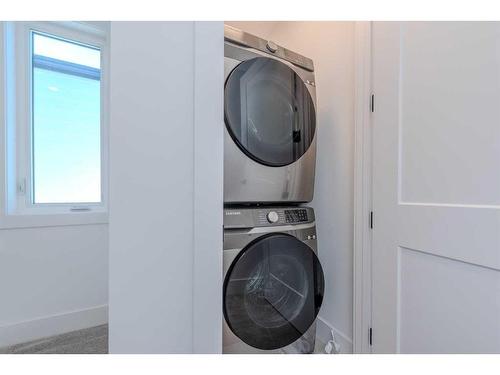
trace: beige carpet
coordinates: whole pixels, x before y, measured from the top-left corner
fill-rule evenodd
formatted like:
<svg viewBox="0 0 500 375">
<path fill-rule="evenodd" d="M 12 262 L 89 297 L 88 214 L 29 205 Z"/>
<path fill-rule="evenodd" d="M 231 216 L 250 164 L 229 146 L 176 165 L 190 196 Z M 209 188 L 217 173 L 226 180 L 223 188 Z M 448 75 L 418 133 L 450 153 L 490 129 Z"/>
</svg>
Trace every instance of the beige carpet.
<svg viewBox="0 0 500 375">
<path fill-rule="evenodd" d="M 108 354 L 108 325 L 102 325 L 94 327 L 45 338 L 11 346 L 6 348 L 0 348 L 0 353 L 5 354 Z"/>
<path fill-rule="evenodd" d="M 108 324 L 99 326 L 41 339 L 4 348 L 0 348 L 0 354 L 108 354 Z M 316 344 L 314 352 L 318 354 L 324 354 L 324 348 L 325 344 L 321 342 L 316 338 Z"/>
</svg>

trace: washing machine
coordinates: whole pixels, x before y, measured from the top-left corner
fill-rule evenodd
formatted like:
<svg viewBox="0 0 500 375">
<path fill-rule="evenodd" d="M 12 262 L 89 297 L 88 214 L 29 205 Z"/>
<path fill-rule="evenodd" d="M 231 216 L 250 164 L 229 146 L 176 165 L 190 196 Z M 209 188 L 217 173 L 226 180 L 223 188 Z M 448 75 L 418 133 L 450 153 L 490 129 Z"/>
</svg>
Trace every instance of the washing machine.
<svg viewBox="0 0 500 375">
<path fill-rule="evenodd" d="M 317 243 L 314 213 L 313 208 L 299 207 L 266 207 L 264 208 L 233 208 L 224 210 L 224 240 L 223 261 L 224 265 L 223 302 L 224 323 L 223 328 L 223 353 L 310 353 L 314 352 L 316 329 L 316 319 L 323 301 L 324 289 L 324 277 L 322 268 L 317 256 Z"/>
<path fill-rule="evenodd" d="M 272 42 L 263 39 L 226 25 L 225 30 L 224 63 L 225 75 L 224 98 L 224 120 L 225 124 L 224 155 L 224 200 L 226 204 L 277 203 L 281 204 L 307 202 L 313 199 L 316 156 L 316 93 L 313 61 Z"/>
</svg>

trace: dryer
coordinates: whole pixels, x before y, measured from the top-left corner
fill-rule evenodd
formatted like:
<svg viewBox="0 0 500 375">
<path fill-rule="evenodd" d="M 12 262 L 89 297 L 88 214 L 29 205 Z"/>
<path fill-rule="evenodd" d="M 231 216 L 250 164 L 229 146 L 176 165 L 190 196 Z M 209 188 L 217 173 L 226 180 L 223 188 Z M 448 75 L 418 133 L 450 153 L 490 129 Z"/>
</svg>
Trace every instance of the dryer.
<svg viewBox="0 0 500 375">
<path fill-rule="evenodd" d="M 314 212 L 312 208 L 298 207 L 272 207 L 268 208 L 240 208 L 224 209 L 224 249 L 223 253 L 224 269 L 223 300 L 224 325 L 223 332 L 223 353 L 313 353 L 315 344 L 316 319 L 322 303 L 324 291 L 324 277 L 321 265 L 317 256 L 317 244 Z"/>
<path fill-rule="evenodd" d="M 224 98 L 224 120 L 225 124 L 224 149 L 224 203 L 229 204 L 272 203 L 292 203 L 309 202 L 313 199 L 316 155 L 316 94 L 313 61 L 274 43 L 257 37 L 226 25 L 225 30 L 224 63 L 225 75 Z"/>
</svg>

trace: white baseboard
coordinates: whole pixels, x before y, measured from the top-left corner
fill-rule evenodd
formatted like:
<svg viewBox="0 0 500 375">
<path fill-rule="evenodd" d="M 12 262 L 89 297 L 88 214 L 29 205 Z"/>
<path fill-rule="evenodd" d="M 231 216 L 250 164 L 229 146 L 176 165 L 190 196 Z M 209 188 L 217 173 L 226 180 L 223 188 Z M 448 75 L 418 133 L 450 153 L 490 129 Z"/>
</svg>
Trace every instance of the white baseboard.
<svg viewBox="0 0 500 375">
<path fill-rule="evenodd" d="M 333 330 L 335 337 L 337 341 L 340 345 L 340 354 L 353 354 L 353 346 L 352 339 L 350 338 L 344 333 L 333 327 L 333 325 L 321 317 L 317 317 L 317 338 L 323 343 L 327 343 L 332 338 L 331 331 Z"/>
<path fill-rule="evenodd" d="M 46 337 L 104 324 L 108 322 L 108 305 L 102 305 L 86 309 L 68 312 L 51 316 L 39 318 L 33 320 L 20 322 L 12 325 L 0 326 L 0 348 Z"/>
</svg>

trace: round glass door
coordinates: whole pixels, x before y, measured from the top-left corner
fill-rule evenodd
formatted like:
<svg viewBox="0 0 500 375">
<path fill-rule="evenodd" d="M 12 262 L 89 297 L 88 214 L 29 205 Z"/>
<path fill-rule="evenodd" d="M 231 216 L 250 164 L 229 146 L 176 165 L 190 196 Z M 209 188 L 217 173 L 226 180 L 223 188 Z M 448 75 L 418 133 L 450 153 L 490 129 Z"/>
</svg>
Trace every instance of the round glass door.
<svg viewBox="0 0 500 375">
<path fill-rule="evenodd" d="M 243 62 L 236 66 L 227 78 L 225 86 L 225 120 L 226 126 L 232 138 L 243 152 L 257 162 L 269 166 L 284 166 L 292 163 L 299 159 L 308 149 L 314 137 L 316 120 L 313 101 L 307 87 L 299 76 L 287 65 L 277 60 L 263 57 L 258 57 Z"/>
<path fill-rule="evenodd" d="M 247 344 L 258 349 L 271 350 L 285 347 L 300 338 L 312 324 L 316 318 L 322 303 L 324 290 L 324 275 L 318 259 L 312 249 L 295 237 L 285 234 L 270 234 L 254 241 L 238 254 L 227 273 L 224 283 L 224 314 L 227 324 L 234 334 Z"/>
</svg>

